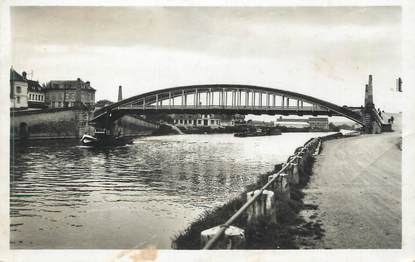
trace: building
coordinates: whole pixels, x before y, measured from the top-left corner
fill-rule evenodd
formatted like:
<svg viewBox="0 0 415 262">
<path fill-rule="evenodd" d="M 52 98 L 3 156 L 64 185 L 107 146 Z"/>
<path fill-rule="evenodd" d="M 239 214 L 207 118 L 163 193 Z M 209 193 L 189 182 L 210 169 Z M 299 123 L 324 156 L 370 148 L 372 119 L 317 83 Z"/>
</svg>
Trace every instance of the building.
<svg viewBox="0 0 415 262">
<path fill-rule="evenodd" d="M 28 83 L 27 76 L 26 72 L 23 72 L 21 76 L 19 73 L 17 73 L 12 67 L 10 70 L 10 108 L 21 109 L 29 108 L 28 107 Z"/>
<path fill-rule="evenodd" d="M 274 127 L 275 125 L 273 121 L 265 122 L 267 121 L 250 120 L 249 120 L 246 122 L 247 126 L 263 128 L 268 127 Z"/>
<path fill-rule="evenodd" d="M 79 77 L 77 80 L 53 80 L 48 83 L 47 84 L 44 89 L 45 93 L 45 103 L 48 107 L 53 108 L 74 107 L 76 103 L 80 103 L 85 106 L 89 107 L 93 107 L 95 103 L 95 94 L 96 90 L 90 86 L 90 81 L 83 82 Z"/>
<path fill-rule="evenodd" d="M 308 119 L 298 118 L 282 118 L 282 116 L 281 115 L 278 119 L 277 117 L 276 123 L 275 121 L 276 126 L 281 126 L 289 128 L 306 128 L 310 127 L 310 124 L 308 123 Z"/>
<path fill-rule="evenodd" d="M 310 123 L 310 128 L 311 130 L 328 131 L 329 129 L 329 123 L 328 118 L 324 117 L 316 117 L 312 118 L 309 118 L 308 121 L 309 125 Z"/>
<path fill-rule="evenodd" d="M 28 87 L 28 92 L 27 96 L 28 100 L 28 107 L 31 108 L 44 108 L 46 107 L 45 102 L 45 95 L 44 91 L 42 87 L 39 83 L 38 81 L 28 80 L 27 79 Z"/>
<path fill-rule="evenodd" d="M 170 116 L 173 120 L 173 122 L 176 126 L 180 126 L 188 128 L 195 127 L 209 127 L 214 129 L 222 127 L 235 126 L 239 124 L 244 119 L 244 115 L 234 115 L 236 116 L 221 114 L 174 114 Z"/>
<path fill-rule="evenodd" d="M 307 119 L 299 118 L 285 118 L 285 119 L 280 116 L 276 121 L 276 125 L 280 126 L 300 128 L 310 127 L 310 130 L 315 131 L 328 131 L 329 129 L 329 122 L 327 117 L 311 117 Z"/>
</svg>

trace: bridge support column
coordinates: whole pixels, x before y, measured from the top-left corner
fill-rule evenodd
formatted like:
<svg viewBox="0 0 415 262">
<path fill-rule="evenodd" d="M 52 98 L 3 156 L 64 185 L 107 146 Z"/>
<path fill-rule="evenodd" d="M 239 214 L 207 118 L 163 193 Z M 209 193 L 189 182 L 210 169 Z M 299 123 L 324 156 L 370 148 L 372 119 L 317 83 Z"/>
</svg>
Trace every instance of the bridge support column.
<svg viewBox="0 0 415 262">
<path fill-rule="evenodd" d="M 243 229 L 233 226 L 229 226 L 225 231 L 223 235 L 216 243 L 213 249 L 243 249 L 245 246 L 245 232 Z M 221 228 L 223 226 L 215 226 L 215 227 L 205 230 L 201 232 L 200 237 L 201 249 L 207 244 L 209 240 L 215 236 Z"/>
<path fill-rule="evenodd" d="M 194 107 L 197 107 L 199 103 L 198 96 L 198 89 L 195 89 L 194 96 Z"/>
<path fill-rule="evenodd" d="M 225 94 L 225 89 L 223 88 L 221 92 L 221 101 L 222 107 L 225 107 L 226 105 L 225 100 L 225 96 L 224 98 Z"/>
<path fill-rule="evenodd" d="M 248 107 L 249 105 L 249 91 L 247 90 L 245 90 L 245 107 Z"/>
<path fill-rule="evenodd" d="M 266 92 L 266 107 L 269 108 L 270 100 L 269 94 L 270 93 Z"/>
<path fill-rule="evenodd" d="M 259 106 L 262 107 L 263 106 L 262 101 L 262 97 L 263 93 L 261 92 L 259 92 Z"/>
<path fill-rule="evenodd" d="M 283 96 L 282 95 L 281 104 L 282 109 L 284 109 L 284 107 L 285 97 Z"/>
<path fill-rule="evenodd" d="M 158 98 L 158 94 L 156 94 L 155 97 L 156 103 L 155 101 L 156 107 L 157 110 L 158 108 L 158 102 L 159 104 Z"/>
<path fill-rule="evenodd" d="M 256 224 L 263 219 L 267 219 L 271 222 L 276 222 L 276 205 L 275 201 L 274 192 L 265 189 L 262 193 L 253 203 L 248 209 L 247 212 L 248 216 L 247 221 L 248 224 Z M 256 195 L 260 193 L 260 190 L 256 190 L 247 193 L 247 201 L 249 201 Z"/>
</svg>

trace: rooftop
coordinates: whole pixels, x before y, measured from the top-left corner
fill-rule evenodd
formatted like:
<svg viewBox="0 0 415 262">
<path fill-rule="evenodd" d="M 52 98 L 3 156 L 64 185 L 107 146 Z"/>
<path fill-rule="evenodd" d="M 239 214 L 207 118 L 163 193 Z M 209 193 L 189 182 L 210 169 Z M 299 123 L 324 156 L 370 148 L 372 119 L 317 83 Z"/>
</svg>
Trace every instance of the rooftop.
<svg viewBox="0 0 415 262">
<path fill-rule="evenodd" d="M 76 80 L 52 80 L 47 83 L 46 88 L 47 89 L 59 89 L 63 90 L 68 89 L 76 89 L 80 88 L 81 89 L 85 89 L 93 91 L 95 91 L 95 89 L 90 86 L 90 82 L 88 81 L 84 81 L 79 78 Z"/>
</svg>

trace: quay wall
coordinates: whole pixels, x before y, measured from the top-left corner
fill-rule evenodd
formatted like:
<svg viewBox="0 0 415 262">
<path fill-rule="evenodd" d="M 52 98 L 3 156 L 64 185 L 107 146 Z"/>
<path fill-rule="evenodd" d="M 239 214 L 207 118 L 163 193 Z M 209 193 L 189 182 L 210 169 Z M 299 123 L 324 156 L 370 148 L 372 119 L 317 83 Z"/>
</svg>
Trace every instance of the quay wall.
<svg viewBox="0 0 415 262">
<path fill-rule="evenodd" d="M 15 140 L 57 139 L 79 139 L 85 133 L 89 133 L 93 132 L 94 128 L 88 125 L 88 121 L 93 112 L 87 110 L 72 108 L 61 108 L 57 109 L 49 109 L 25 111 L 18 111 L 10 113 L 11 122 L 10 127 L 10 139 Z M 136 117 L 130 116 L 124 116 L 116 122 L 121 131 L 124 136 L 131 136 L 150 135 L 157 125 L 145 121 Z"/>
<path fill-rule="evenodd" d="M 79 138 L 80 133 L 87 120 L 87 116 L 88 112 L 80 110 L 76 110 L 71 108 L 67 108 L 63 109 L 51 109 L 27 111 L 11 112 L 10 115 L 11 119 L 10 130 L 10 138 L 15 140 L 32 139 L 45 139 L 68 138 Z"/>
</svg>

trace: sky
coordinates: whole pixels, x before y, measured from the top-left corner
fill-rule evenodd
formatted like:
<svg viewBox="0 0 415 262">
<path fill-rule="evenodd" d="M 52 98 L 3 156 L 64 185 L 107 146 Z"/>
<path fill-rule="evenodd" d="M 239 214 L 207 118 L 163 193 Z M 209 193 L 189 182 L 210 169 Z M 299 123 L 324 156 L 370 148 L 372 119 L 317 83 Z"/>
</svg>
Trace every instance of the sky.
<svg viewBox="0 0 415 262">
<path fill-rule="evenodd" d="M 154 90 L 183 85 L 228 83 L 266 86 L 303 93 L 341 105 L 360 106 L 364 100 L 364 89 L 369 73 L 373 75 L 375 105 L 389 112 L 402 111 L 401 94 L 395 91 L 396 78 L 401 76 L 401 7 L 46 7 L 30 7 L 16 6 L 11 8 L 12 66 L 18 71 L 33 72 L 32 78 L 41 82 L 81 78 L 90 81 L 92 86 L 97 89 L 96 100 L 108 99 L 113 101 L 117 99 L 118 86 L 122 84 L 124 98 Z"/>
</svg>

